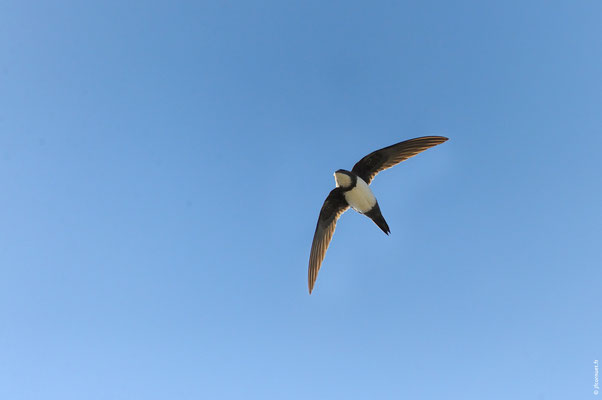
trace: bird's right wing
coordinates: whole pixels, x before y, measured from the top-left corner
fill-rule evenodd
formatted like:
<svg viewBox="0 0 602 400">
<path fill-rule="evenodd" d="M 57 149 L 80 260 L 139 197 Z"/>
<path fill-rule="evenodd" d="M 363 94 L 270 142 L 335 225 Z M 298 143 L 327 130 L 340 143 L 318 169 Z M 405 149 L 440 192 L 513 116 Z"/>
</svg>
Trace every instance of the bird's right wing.
<svg viewBox="0 0 602 400">
<path fill-rule="evenodd" d="M 354 165 L 352 172 L 362 178 L 368 185 L 378 173 L 414 156 L 425 150 L 442 143 L 448 140 L 448 138 L 439 136 L 427 136 L 412 139 L 401 142 L 370 153 Z"/>
<path fill-rule="evenodd" d="M 308 273 L 308 281 L 309 293 L 311 294 L 322 262 L 336 227 L 337 221 L 341 214 L 345 212 L 349 207 L 340 188 L 334 188 L 327 197 L 321 209 L 313 240 L 310 255 Z"/>
</svg>

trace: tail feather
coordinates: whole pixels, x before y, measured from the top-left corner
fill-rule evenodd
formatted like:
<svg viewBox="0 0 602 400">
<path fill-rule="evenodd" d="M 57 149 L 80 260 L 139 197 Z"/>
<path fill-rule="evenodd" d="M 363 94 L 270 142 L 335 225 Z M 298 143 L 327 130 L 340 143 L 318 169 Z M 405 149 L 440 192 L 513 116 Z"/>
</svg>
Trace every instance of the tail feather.
<svg viewBox="0 0 602 400">
<path fill-rule="evenodd" d="M 388 225 L 381 213 L 378 203 L 376 203 L 372 210 L 371 210 L 364 214 L 369 217 L 384 233 L 388 235 L 390 234 L 390 230 Z"/>
</svg>

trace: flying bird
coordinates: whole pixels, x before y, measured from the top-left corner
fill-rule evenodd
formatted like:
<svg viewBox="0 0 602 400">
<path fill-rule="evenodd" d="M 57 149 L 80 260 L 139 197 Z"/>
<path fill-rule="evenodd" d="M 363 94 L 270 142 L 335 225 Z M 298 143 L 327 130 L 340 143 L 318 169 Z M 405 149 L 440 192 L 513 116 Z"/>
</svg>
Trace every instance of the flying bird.
<svg viewBox="0 0 602 400">
<path fill-rule="evenodd" d="M 334 173 L 336 188 L 331 191 L 324 202 L 320 212 L 311 248 L 308 272 L 308 281 L 309 293 L 311 294 L 319 271 L 335 229 L 337 221 L 341 215 L 351 207 L 358 212 L 370 218 L 385 234 L 389 235 L 390 229 L 382 214 L 378 203 L 369 186 L 373 178 L 380 172 L 396 165 L 421 152 L 444 142 L 449 138 L 438 136 L 427 136 L 407 140 L 370 153 L 355 164 L 351 171 L 340 169 Z"/>
</svg>

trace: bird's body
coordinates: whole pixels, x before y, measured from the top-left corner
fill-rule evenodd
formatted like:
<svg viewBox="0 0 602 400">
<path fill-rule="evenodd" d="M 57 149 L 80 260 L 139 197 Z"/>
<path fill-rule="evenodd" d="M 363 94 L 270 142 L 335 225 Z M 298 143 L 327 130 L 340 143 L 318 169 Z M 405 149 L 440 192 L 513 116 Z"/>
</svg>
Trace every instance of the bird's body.
<svg viewBox="0 0 602 400">
<path fill-rule="evenodd" d="M 352 208 L 361 213 L 365 213 L 371 210 L 376 205 L 376 199 L 368 184 L 362 179 L 348 171 L 340 170 L 334 173 L 337 187 L 342 187 L 345 199 Z M 343 177 L 347 177 L 352 182 L 350 186 L 345 186 L 339 183 L 340 181 L 346 183 L 348 180 Z"/>
<path fill-rule="evenodd" d="M 373 220 L 387 235 L 391 232 L 380 210 L 377 200 L 369 186 L 362 178 L 349 171 L 343 170 L 339 170 L 334 174 L 337 187 L 342 189 L 344 198 L 348 205 L 356 211 L 367 216 Z"/>
<path fill-rule="evenodd" d="M 351 171 L 340 169 L 334 173 L 336 188 L 332 190 L 326 199 L 321 209 L 312 244 L 309 263 L 308 278 L 309 292 L 312 292 L 318 272 L 335 229 L 338 218 L 350 207 L 373 220 L 384 233 L 388 235 L 390 230 L 381 212 L 377 201 L 369 185 L 371 181 L 378 172 L 393 166 L 429 148 L 444 142 L 448 138 L 437 136 L 430 136 L 407 140 L 371 153 L 357 162 Z"/>
</svg>

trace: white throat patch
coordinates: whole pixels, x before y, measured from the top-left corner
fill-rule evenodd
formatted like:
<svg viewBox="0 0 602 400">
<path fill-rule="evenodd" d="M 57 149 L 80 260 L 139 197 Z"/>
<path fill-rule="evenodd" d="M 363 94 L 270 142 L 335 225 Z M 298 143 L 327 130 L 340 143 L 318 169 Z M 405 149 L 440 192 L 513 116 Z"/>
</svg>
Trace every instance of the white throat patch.
<svg viewBox="0 0 602 400">
<path fill-rule="evenodd" d="M 338 187 L 347 188 L 351 186 L 352 182 L 351 177 L 343 173 L 335 172 L 334 175 L 335 180 L 337 188 Z"/>
</svg>

